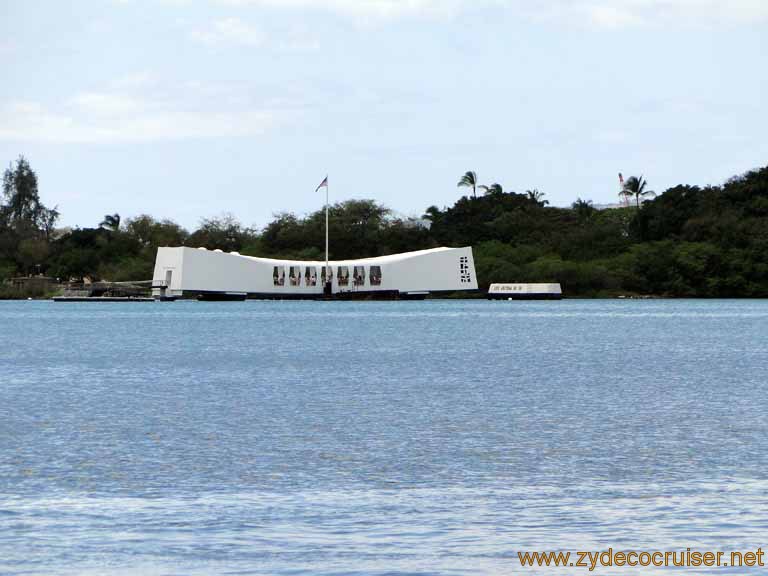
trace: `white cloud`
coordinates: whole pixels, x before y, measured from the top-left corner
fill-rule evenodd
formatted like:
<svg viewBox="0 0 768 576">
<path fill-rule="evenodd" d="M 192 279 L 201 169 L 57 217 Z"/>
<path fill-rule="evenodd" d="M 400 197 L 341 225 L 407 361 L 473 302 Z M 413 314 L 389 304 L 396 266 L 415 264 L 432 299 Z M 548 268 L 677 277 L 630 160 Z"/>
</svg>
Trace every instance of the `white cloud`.
<svg viewBox="0 0 768 576">
<path fill-rule="evenodd" d="M 193 28 L 190 33 L 191 37 L 195 40 L 211 47 L 222 47 L 228 45 L 234 45 L 256 47 L 266 47 L 279 52 L 303 53 L 317 51 L 320 46 L 319 40 L 314 39 L 314 33 L 297 33 L 296 29 L 289 29 L 277 34 L 267 35 L 259 29 L 236 17 L 231 17 L 214 21 L 206 28 Z M 186 23 L 182 23 L 188 30 L 190 26 Z"/>
<path fill-rule="evenodd" d="M 197 40 L 209 45 L 218 45 L 226 43 L 230 43 L 251 46 L 258 46 L 264 44 L 264 37 L 262 33 L 254 27 L 235 17 L 231 17 L 214 21 L 209 28 L 202 30 L 196 30 L 192 32 L 192 36 Z"/>
<path fill-rule="evenodd" d="M 588 8 L 588 15 L 591 23 L 599 26 L 612 28 L 617 27 L 621 27 L 633 24 L 637 24 L 641 22 L 640 16 L 624 7 L 613 5 L 601 5 Z"/>
<path fill-rule="evenodd" d="M 357 17 L 368 17 L 391 18 L 403 16 L 422 16 L 447 15 L 452 14 L 463 7 L 474 3 L 469 0 L 217 0 L 219 3 L 232 6 L 257 6 L 274 8 L 299 9 L 315 9 L 329 11 Z M 489 0 L 475 0 L 475 3 L 488 3 Z M 504 0 L 490 0 L 494 4 Z"/>
<path fill-rule="evenodd" d="M 514 10 L 524 15 L 545 15 L 549 17 L 571 18 L 576 15 L 586 22 L 601 26 L 622 26 L 641 23 L 721 21 L 743 22 L 768 19 L 768 0 L 763 0 L 213 0 L 218 3 L 236 7 L 250 6 L 280 9 L 309 9 L 326 11 L 359 18 L 384 18 L 450 16 L 480 6 L 488 6 Z"/>
<path fill-rule="evenodd" d="M 592 23 L 602 26 L 615 27 L 636 24 L 679 24 L 709 22 L 744 22 L 768 19 L 768 3 L 763 0 L 613 0 L 581 0 L 574 3 L 578 10 L 587 16 Z"/>
<path fill-rule="evenodd" d="M 127 95 L 111 93 L 102 93 L 90 92 L 78 94 L 70 100 L 70 104 L 86 115 L 93 116 L 112 116 L 138 114 L 143 110 L 144 104 L 135 98 Z"/>
<path fill-rule="evenodd" d="M 234 110 L 208 110 L 184 107 L 180 103 L 143 100 L 120 94 L 110 93 L 86 93 L 77 95 L 61 108 L 52 109 L 36 102 L 12 102 L 0 107 L 0 140 L 57 142 L 62 143 L 89 143 L 128 142 L 254 135 L 264 133 L 274 122 L 274 114 L 268 110 L 257 110 L 245 107 Z"/>
<path fill-rule="evenodd" d="M 147 88 L 157 83 L 158 79 L 153 73 L 147 70 L 127 74 L 115 80 L 112 85 L 119 89 L 136 89 Z"/>
</svg>

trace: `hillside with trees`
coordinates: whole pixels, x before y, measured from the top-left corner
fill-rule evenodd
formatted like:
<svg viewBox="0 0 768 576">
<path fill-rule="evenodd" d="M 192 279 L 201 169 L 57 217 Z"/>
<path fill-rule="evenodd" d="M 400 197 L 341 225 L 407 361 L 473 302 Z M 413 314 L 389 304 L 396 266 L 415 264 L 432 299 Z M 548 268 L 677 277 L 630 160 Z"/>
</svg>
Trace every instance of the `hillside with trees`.
<svg viewBox="0 0 768 576">
<path fill-rule="evenodd" d="M 448 207 L 429 206 L 421 217 L 396 217 L 391 210 L 372 200 L 350 200 L 330 206 L 331 257 L 337 259 L 362 258 L 439 246 L 473 246 L 480 288 L 485 289 L 492 282 L 560 282 L 568 296 L 652 295 L 682 297 L 768 297 L 768 167 L 729 179 L 723 186 L 679 185 L 654 196 L 643 177 L 631 177 L 624 183 L 627 207 L 597 210 L 590 201 L 577 198 L 569 208 L 550 206 L 538 189 L 519 193 L 504 190 L 502 184 L 480 185 L 476 172 L 465 172 L 457 186 L 470 192 Z M 302 217 L 289 213 L 279 214 L 261 230 L 245 227 L 232 215 L 205 219 L 191 232 L 171 220 L 142 215 L 125 219 L 110 213 L 97 226 L 64 230 L 54 228 L 59 218 L 58 207 L 48 208 L 41 201 L 35 172 L 22 156 L 4 173 L 0 215 L 0 283 L 12 277 L 43 274 L 70 282 L 84 279 L 118 281 L 151 279 L 157 247 L 182 245 L 234 251 L 253 256 L 323 259 L 325 213 L 321 210 Z M 0 295 L 12 295 L 7 288 L 0 288 Z"/>
</svg>

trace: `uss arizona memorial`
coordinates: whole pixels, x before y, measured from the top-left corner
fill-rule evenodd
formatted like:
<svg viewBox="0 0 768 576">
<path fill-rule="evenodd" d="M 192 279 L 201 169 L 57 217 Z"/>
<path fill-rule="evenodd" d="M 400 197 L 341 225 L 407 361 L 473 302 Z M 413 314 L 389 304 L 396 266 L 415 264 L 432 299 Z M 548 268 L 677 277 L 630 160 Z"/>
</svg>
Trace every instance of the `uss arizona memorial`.
<svg viewBox="0 0 768 576">
<path fill-rule="evenodd" d="M 187 247 L 163 247 L 158 249 L 152 281 L 152 292 L 155 299 L 168 300 L 184 297 L 195 297 L 206 300 L 241 300 L 249 298 L 292 299 L 353 299 L 357 298 L 420 299 L 433 292 L 476 291 L 478 287 L 472 247 L 452 248 L 443 247 L 371 258 L 337 261 L 329 261 L 328 206 L 328 177 L 315 189 L 326 188 L 325 219 L 325 261 L 304 261 L 246 256 L 238 253 Z M 560 285 L 493 285 L 488 297 L 514 299 L 519 298 L 560 297 Z"/>
<path fill-rule="evenodd" d="M 420 299 L 432 292 L 475 291 L 478 287 L 471 247 L 453 248 L 443 247 L 372 258 L 337 261 L 329 261 L 329 212 L 328 179 L 327 175 L 315 191 L 325 187 L 325 261 L 302 261 L 245 256 L 238 253 L 187 247 L 164 247 L 158 249 L 152 281 L 152 292 L 155 299 L 170 300 L 182 297 L 216 300 L 241 300 L 249 298 L 294 299 L 352 299 L 357 298 Z M 498 285 L 504 295 L 510 298 L 524 294 L 512 285 Z M 533 296 L 532 292 L 526 291 L 526 297 Z"/>
<path fill-rule="evenodd" d="M 329 213 L 328 176 L 315 191 L 325 188 L 325 261 L 302 261 L 262 258 L 242 255 L 236 252 L 211 251 L 205 248 L 169 247 L 158 249 L 152 283 L 153 297 L 161 299 L 172 299 L 189 296 L 205 299 L 286 298 L 422 298 L 434 291 L 477 290 L 472 248 L 437 248 L 374 258 L 339 261 L 329 261 Z"/>
<path fill-rule="evenodd" d="M 431 292 L 473 290 L 478 288 L 471 248 L 437 248 L 372 258 L 340 261 L 303 261 L 262 258 L 201 248 L 179 247 L 158 248 L 152 284 L 153 296 L 163 299 L 172 299 L 182 297 L 198 297 L 202 299 L 229 299 L 262 298 L 288 299 L 333 297 L 338 298 L 422 298 Z"/>
</svg>

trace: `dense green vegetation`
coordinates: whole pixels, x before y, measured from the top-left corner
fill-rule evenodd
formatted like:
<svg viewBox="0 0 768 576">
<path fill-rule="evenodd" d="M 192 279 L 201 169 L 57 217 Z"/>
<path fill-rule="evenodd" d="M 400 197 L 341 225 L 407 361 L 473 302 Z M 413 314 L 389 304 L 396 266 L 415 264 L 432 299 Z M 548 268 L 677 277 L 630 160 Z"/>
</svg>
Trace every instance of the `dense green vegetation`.
<svg viewBox="0 0 768 576">
<path fill-rule="evenodd" d="M 719 187 L 676 186 L 650 200 L 644 178 L 629 177 L 624 192 L 631 200 L 629 208 L 596 210 L 589 201 L 577 199 L 570 208 L 550 207 L 540 191 L 505 192 L 500 184 L 480 185 L 474 172 L 467 172 L 457 184 L 471 190 L 471 196 L 463 196 L 448 208 L 429 207 L 422 218 L 396 218 L 389 209 L 371 200 L 349 200 L 330 207 L 331 258 L 359 258 L 439 246 L 473 246 L 481 289 L 493 282 L 561 282 L 568 296 L 632 294 L 707 297 L 768 297 L 768 167 L 733 178 Z M 279 213 L 262 231 L 243 227 L 232 215 L 203 220 L 192 233 L 172 221 L 142 215 L 122 221 L 118 214 L 107 215 L 98 227 L 55 230 L 59 210 L 46 208 L 40 200 L 36 175 L 23 157 L 5 171 L 0 209 L 0 281 L 16 275 L 43 274 L 68 280 L 87 277 L 114 281 L 151 279 L 155 253 L 158 246 L 190 245 L 260 256 L 323 259 L 324 215 L 322 209 L 305 217 Z"/>
</svg>

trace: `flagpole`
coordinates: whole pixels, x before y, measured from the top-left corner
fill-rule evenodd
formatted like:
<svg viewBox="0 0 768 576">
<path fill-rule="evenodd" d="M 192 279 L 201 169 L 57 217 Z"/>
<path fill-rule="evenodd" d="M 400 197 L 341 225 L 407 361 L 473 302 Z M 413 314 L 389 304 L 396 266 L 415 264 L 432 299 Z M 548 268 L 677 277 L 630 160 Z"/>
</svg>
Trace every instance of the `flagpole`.
<svg viewBox="0 0 768 576">
<path fill-rule="evenodd" d="M 326 193 L 325 216 L 325 257 L 326 279 L 326 287 L 331 287 L 332 285 L 331 273 L 329 267 L 329 216 L 328 212 L 329 196 L 329 187 L 327 181 L 327 175 L 326 177 Z"/>
</svg>

